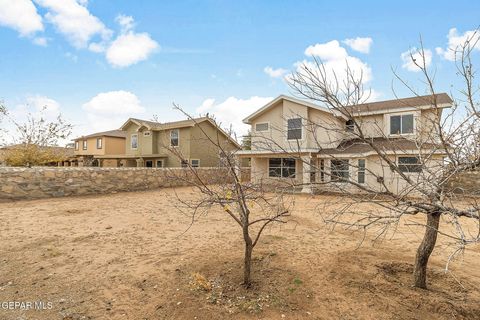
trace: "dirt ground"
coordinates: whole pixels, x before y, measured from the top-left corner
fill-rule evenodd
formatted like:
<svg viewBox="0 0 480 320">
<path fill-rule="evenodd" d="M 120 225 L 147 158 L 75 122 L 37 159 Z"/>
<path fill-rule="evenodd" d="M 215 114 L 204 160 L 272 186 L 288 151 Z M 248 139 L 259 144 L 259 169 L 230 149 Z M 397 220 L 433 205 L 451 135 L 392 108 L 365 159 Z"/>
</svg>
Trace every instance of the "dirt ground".
<svg viewBox="0 0 480 320">
<path fill-rule="evenodd" d="M 189 228 L 190 219 L 176 209 L 172 189 L 156 191 L 4 203 L 0 203 L 0 303 L 10 302 L 43 301 L 46 310 L 10 310 L 0 307 L 0 319 L 316 319 L 480 319 L 480 246 L 470 248 L 462 258 L 454 262 L 449 273 L 443 272 L 449 251 L 445 246 L 449 239 L 440 235 L 439 244 L 431 259 L 428 291 L 411 288 L 412 263 L 422 232 L 421 228 L 401 225 L 393 236 L 373 245 L 370 240 L 375 234 L 370 234 L 359 248 L 361 235 L 340 228 L 332 231 L 321 221 L 315 208 L 329 197 L 296 195 L 296 204 L 291 223 L 268 229 L 254 251 L 253 288 L 248 290 L 242 287 L 242 235 L 235 222 L 220 209 L 212 210 Z M 184 197 L 196 196 L 190 188 L 176 189 Z"/>
</svg>

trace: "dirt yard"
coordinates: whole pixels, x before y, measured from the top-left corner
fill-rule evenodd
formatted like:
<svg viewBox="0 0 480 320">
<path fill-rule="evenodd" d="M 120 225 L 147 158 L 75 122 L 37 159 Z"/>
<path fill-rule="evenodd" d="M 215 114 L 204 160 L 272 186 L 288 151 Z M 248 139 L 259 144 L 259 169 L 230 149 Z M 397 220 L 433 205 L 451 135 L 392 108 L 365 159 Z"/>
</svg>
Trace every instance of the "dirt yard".
<svg viewBox="0 0 480 320">
<path fill-rule="evenodd" d="M 421 228 L 401 225 L 394 236 L 372 246 L 368 237 L 358 249 L 362 235 L 339 229 L 329 232 L 315 211 L 316 205 L 324 201 L 326 196 L 296 196 L 296 204 L 291 223 L 268 229 L 254 252 L 253 288 L 248 290 L 241 287 L 243 250 L 241 233 L 234 221 L 221 210 L 213 210 L 189 228 L 190 219 L 176 210 L 172 189 L 158 191 L 5 203 L 0 203 L 0 303 L 10 302 L 43 301 L 46 310 L 14 310 L 0 309 L 0 319 L 271 319 L 480 319 L 480 246 L 473 247 L 451 266 L 451 274 L 442 272 L 450 249 L 443 247 L 448 239 L 440 237 L 440 242 L 431 259 L 429 275 L 430 291 L 411 288 L 412 263 L 421 233 Z M 187 197 L 196 196 L 192 189 L 179 189 L 180 194 Z"/>
</svg>

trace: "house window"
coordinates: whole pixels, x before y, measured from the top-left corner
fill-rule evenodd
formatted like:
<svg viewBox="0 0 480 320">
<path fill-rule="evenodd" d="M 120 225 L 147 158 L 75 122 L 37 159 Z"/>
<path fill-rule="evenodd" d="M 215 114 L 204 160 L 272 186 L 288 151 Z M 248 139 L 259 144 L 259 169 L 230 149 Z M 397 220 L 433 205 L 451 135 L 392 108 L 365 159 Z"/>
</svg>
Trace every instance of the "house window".
<svg viewBox="0 0 480 320">
<path fill-rule="evenodd" d="M 102 142 L 103 144 L 102 138 L 97 138 L 97 143 L 96 141 L 97 149 L 102 149 Z"/>
<path fill-rule="evenodd" d="M 163 160 L 157 160 L 156 163 L 156 167 L 159 168 L 163 167 Z"/>
<path fill-rule="evenodd" d="M 153 167 L 153 161 L 151 160 L 146 160 L 145 162 L 145 166 L 151 168 Z"/>
<path fill-rule="evenodd" d="M 322 160 L 320 160 L 320 181 L 323 182 L 325 181 L 325 171 L 324 173 L 325 166 L 325 162 L 322 158 Z"/>
<path fill-rule="evenodd" d="M 83 150 L 87 150 L 87 140 L 83 140 Z"/>
<path fill-rule="evenodd" d="M 287 140 L 298 140 L 302 139 L 302 119 L 300 118 L 295 118 L 291 119 L 287 119 Z"/>
<path fill-rule="evenodd" d="M 177 129 L 175 129 L 170 131 L 170 145 L 173 146 L 178 146 L 179 144 L 179 130 Z"/>
<path fill-rule="evenodd" d="M 138 147 L 138 135 L 136 134 L 132 134 L 131 137 L 131 148 L 133 149 L 137 149 Z"/>
<path fill-rule="evenodd" d="M 184 168 L 188 167 L 188 160 L 181 160 L 181 167 Z"/>
<path fill-rule="evenodd" d="M 358 162 L 358 175 L 357 180 L 359 184 L 364 184 L 365 182 L 365 172 L 366 168 L 365 163 L 365 159 L 359 159 Z"/>
<path fill-rule="evenodd" d="M 190 162 L 192 167 L 200 167 L 200 160 L 198 159 L 191 159 L 191 161 Z"/>
<path fill-rule="evenodd" d="M 295 164 L 295 159 L 289 158 L 270 158 L 269 161 L 269 177 L 295 178 L 296 169 Z"/>
<path fill-rule="evenodd" d="M 407 115 L 402 115 L 390 116 L 390 134 L 394 135 L 407 134 L 412 134 L 414 130 L 414 119 L 413 114 L 405 114 Z"/>
<path fill-rule="evenodd" d="M 419 173 L 417 172 L 422 172 L 422 165 L 419 158 L 417 157 L 398 157 L 398 166 L 400 171 L 406 173 L 410 172 L 414 172 Z"/>
<path fill-rule="evenodd" d="M 349 132 L 354 132 L 355 126 L 354 120 L 353 120 L 349 119 L 351 120 L 346 121 L 346 131 Z"/>
<path fill-rule="evenodd" d="M 77 141 L 75 141 L 75 150 L 79 150 L 79 142 Z"/>
<path fill-rule="evenodd" d="M 336 160 L 331 160 L 331 181 L 345 182 L 345 181 L 349 179 L 349 160 L 347 159 L 334 159 Z"/>
<path fill-rule="evenodd" d="M 267 123 L 257 123 L 255 126 L 255 131 L 260 132 L 268 131 L 269 129 L 269 124 Z"/>
</svg>

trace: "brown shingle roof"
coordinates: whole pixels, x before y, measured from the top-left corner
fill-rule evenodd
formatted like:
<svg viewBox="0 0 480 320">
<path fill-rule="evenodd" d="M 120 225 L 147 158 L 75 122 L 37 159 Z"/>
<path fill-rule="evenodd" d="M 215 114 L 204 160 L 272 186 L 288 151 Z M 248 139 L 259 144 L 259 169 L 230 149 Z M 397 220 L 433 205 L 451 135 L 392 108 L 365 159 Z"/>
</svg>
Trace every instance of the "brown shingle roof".
<svg viewBox="0 0 480 320">
<path fill-rule="evenodd" d="M 390 109 L 410 107 L 414 107 L 427 106 L 433 105 L 433 95 L 426 95 L 424 96 L 419 96 L 375 102 L 361 104 L 347 107 L 352 109 L 353 112 L 366 112 L 387 111 Z M 437 104 L 449 104 L 453 102 L 449 95 L 445 93 L 440 93 L 435 95 L 436 100 Z"/>
<path fill-rule="evenodd" d="M 199 118 L 169 122 L 167 122 L 163 123 L 145 120 L 133 118 L 130 119 L 150 128 L 154 130 L 162 130 L 176 128 L 188 127 L 193 126 L 197 123 L 202 122 L 208 119 L 207 117 L 201 117 Z"/>
<path fill-rule="evenodd" d="M 424 149 L 435 149 L 442 150 L 443 146 L 432 143 L 426 143 L 418 144 L 414 141 L 401 138 L 371 138 L 371 140 L 375 146 L 384 151 L 396 151 L 398 152 Z M 318 154 L 325 155 L 331 155 L 354 154 L 361 154 L 374 151 L 370 145 L 359 139 L 352 139 L 341 142 L 337 148 L 321 149 Z"/>
<path fill-rule="evenodd" d="M 78 140 L 88 138 L 106 136 L 111 137 L 126 138 L 126 132 L 125 132 L 121 130 L 109 130 L 111 131 L 107 131 L 95 133 L 88 135 L 79 137 L 73 140 Z"/>
</svg>

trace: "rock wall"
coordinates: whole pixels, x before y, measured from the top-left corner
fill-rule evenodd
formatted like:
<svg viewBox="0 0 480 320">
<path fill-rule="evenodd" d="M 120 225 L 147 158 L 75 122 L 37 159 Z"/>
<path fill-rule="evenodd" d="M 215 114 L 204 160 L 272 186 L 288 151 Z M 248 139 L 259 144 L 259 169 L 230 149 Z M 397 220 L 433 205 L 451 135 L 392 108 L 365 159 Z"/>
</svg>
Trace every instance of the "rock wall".
<svg viewBox="0 0 480 320">
<path fill-rule="evenodd" d="M 0 200 L 16 200 L 96 194 L 102 194 L 126 191 L 134 191 L 151 189 L 163 187 L 185 186 L 199 180 L 191 170 L 184 168 L 100 168 L 59 167 L 12 168 L 5 167 L 0 169 Z M 202 180 L 212 184 L 224 182 L 227 176 L 226 168 L 197 168 L 196 173 Z"/>
</svg>

